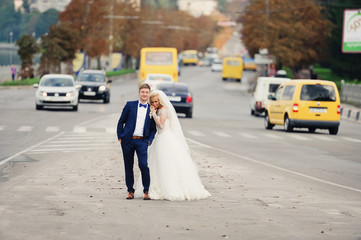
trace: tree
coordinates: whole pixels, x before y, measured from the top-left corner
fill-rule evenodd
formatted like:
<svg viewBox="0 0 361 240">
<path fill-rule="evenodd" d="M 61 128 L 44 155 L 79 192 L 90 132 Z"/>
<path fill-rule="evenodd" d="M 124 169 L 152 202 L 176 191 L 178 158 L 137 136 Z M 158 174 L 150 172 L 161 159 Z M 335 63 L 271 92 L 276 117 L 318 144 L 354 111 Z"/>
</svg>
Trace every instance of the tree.
<svg viewBox="0 0 361 240">
<path fill-rule="evenodd" d="M 58 21 L 58 11 L 55 9 L 48 9 L 48 10 L 42 13 L 37 20 L 35 27 L 35 30 L 36 36 L 41 36 L 46 33 L 48 33 L 50 29 L 49 29 L 51 25 L 56 24 Z"/>
<path fill-rule="evenodd" d="M 57 24 L 57 25 L 51 25 L 49 34 L 43 35 L 41 39 L 41 45 L 43 52 L 42 51 L 40 70 L 39 69 L 40 75 L 48 73 L 61 73 L 61 63 L 62 61 L 66 62 L 75 59 L 76 43 L 78 40 L 73 30 L 63 25 Z"/>
<path fill-rule="evenodd" d="M 330 51 L 328 50 L 329 56 L 324 63 L 325 65 L 330 67 L 333 71 L 341 76 L 347 75 L 351 78 L 358 78 L 361 82 L 361 60 L 360 62 L 361 54 L 359 53 L 342 53 L 342 40 L 343 18 L 344 9 L 361 9 L 361 2 L 354 0 L 337 0 L 333 1 L 327 1 L 324 6 L 325 6 L 328 19 L 333 22 L 336 26 L 333 30 L 327 41 Z"/>
<path fill-rule="evenodd" d="M 29 14 L 30 12 L 30 5 L 28 0 L 23 0 L 23 5 L 22 6 L 25 12 Z"/>
<path fill-rule="evenodd" d="M 99 59 L 102 54 L 109 54 L 109 26 L 109 19 L 105 17 L 110 15 L 110 4 L 114 1 L 92 0 L 72 0 L 65 11 L 59 14 L 59 19 L 61 23 L 74 30 L 79 37 L 79 41 L 77 45 L 77 49 L 81 49 L 82 51 L 86 52 L 89 57 Z M 98 68 L 100 68 L 100 61 L 98 61 Z"/>
<path fill-rule="evenodd" d="M 20 37 L 20 38 L 16 43 L 17 47 L 19 45 L 18 54 L 20 57 L 22 63 L 21 66 L 22 72 L 21 76 L 23 80 L 23 78 L 33 77 L 33 70 L 32 65 L 33 63 L 32 58 L 33 60 L 33 55 L 39 52 L 39 47 L 33 37 L 29 35 L 24 35 Z"/>
<path fill-rule="evenodd" d="M 20 35 L 20 27 L 21 15 L 20 11 L 15 11 L 14 2 L 15 1 L 9 0 L 0 0 L 0 41 L 9 42 L 10 32 L 12 32 L 12 40 L 14 40 L 19 39 Z"/>
<path fill-rule="evenodd" d="M 327 47 L 325 43 L 327 35 L 329 37 L 332 27 L 332 23 L 322 17 L 322 7 L 316 4 L 314 0 L 296 0 L 292 1 L 286 0 L 269 0 L 269 9 L 267 12 L 264 0 L 255 0 L 248 6 L 247 11 L 242 19 L 243 26 L 242 35 L 242 39 L 252 56 L 262 48 L 267 48 L 270 54 L 276 56 L 277 61 L 279 66 L 285 65 L 290 67 L 305 66 L 319 61 L 324 57 Z"/>
</svg>

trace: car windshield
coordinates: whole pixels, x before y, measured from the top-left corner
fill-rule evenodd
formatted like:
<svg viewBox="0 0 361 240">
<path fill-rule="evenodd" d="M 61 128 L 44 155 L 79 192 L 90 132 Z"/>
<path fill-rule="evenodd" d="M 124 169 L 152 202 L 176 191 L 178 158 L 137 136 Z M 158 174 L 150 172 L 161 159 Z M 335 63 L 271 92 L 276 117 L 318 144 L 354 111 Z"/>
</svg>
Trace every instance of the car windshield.
<svg viewBox="0 0 361 240">
<path fill-rule="evenodd" d="M 188 92 L 188 88 L 185 86 L 181 85 L 175 86 L 177 85 L 162 85 L 157 88 L 162 91 L 167 94 L 167 93 L 169 94 L 174 93 L 183 94 L 187 94 Z"/>
<path fill-rule="evenodd" d="M 47 78 L 43 80 L 40 85 L 42 86 L 51 87 L 63 87 L 74 86 L 74 84 L 72 80 L 68 78 Z"/>
<path fill-rule="evenodd" d="M 77 81 L 95 82 L 105 82 L 105 76 L 102 74 L 86 73 L 81 73 L 78 77 Z"/>
<path fill-rule="evenodd" d="M 226 61 L 226 64 L 230 66 L 240 66 L 240 61 L 231 60 L 227 60 L 229 61 Z"/>
<path fill-rule="evenodd" d="M 171 77 L 167 76 L 162 76 L 152 75 L 154 76 L 149 76 L 149 77 L 148 79 L 152 81 L 154 80 L 165 81 L 172 81 Z"/>
<path fill-rule="evenodd" d="M 324 85 L 319 84 L 315 85 L 303 85 L 302 87 L 300 99 L 302 100 L 311 101 L 336 101 L 336 96 L 335 91 L 333 86 L 329 85 Z"/>
</svg>

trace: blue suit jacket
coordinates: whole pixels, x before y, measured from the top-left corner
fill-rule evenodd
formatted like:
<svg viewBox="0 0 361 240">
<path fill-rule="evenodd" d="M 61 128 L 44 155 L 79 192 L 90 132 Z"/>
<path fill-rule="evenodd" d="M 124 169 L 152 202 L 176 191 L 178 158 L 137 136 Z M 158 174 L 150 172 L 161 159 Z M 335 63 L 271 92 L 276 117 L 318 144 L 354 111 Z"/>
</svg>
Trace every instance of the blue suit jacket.
<svg viewBox="0 0 361 240">
<path fill-rule="evenodd" d="M 131 141 L 136 125 L 137 114 L 138 108 L 138 101 L 128 101 L 124 107 L 121 115 L 118 122 L 117 129 L 117 133 L 118 139 L 121 139 L 122 143 L 127 143 Z M 156 130 L 156 125 L 153 119 L 151 119 L 149 115 L 150 111 L 149 103 L 148 105 L 147 112 L 145 119 L 143 135 L 144 141 L 152 143 Z"/>
</svg>

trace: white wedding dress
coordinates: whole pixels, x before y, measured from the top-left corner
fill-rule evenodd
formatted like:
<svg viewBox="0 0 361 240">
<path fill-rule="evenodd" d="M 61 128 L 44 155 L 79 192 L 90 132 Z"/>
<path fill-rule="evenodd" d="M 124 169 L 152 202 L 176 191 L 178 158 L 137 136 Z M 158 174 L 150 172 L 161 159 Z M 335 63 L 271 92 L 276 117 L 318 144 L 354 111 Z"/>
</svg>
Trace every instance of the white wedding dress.
<svg viewBox="0 0 361 240">
<path fill-rule="evenodd" d="M 181 129 L 178 118 L 174 119 L 176 115 L 173 107 L 171 106 L 172 109 L 163 108 L 158 110 L 157 117 L 166 119 L 163 126 L 157 126 L 157 131 L 153 143 L 149 148 L 148 163 L 150 171 L 150 182 L 149 195 L 151 199 L 164 199 L 172 201 L 193 200 L 198 200 L 211 196 L 209 192 L 203 186 L 197 172 L 197 168 L 190 155 L 189 150 Z M 136 197 L 142 197 L 142 192 L 140 191 L 142 188 L 141 181 L 138 181 L 137 189 L 135 193 Z M 180 126 L 175 126 L 171 127 L 171 123 Z M 175 131 L 173 127 L 177 127 Z M 164 97 L 166 95 L 160 95 Z"/>
</svg>

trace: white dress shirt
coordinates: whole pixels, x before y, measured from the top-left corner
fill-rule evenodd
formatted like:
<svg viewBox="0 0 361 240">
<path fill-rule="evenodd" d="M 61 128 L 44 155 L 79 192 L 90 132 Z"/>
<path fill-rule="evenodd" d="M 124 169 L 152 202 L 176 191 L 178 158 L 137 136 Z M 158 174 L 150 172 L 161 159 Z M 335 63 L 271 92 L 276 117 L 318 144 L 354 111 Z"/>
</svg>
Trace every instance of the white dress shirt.
<svg viewBox="0 0 361 240">
<path fill-rule="evenodd" d="M 138 103 L 137 117 L 135 130 L 133 134 L 133 136 L 138 136 L 143 137 L 144 126 L 145 122 L 146 112 L 147 114 L 148 103 L 146 108 L 142 107 L 139 106 L 139 100 Z"/>
</svg>

